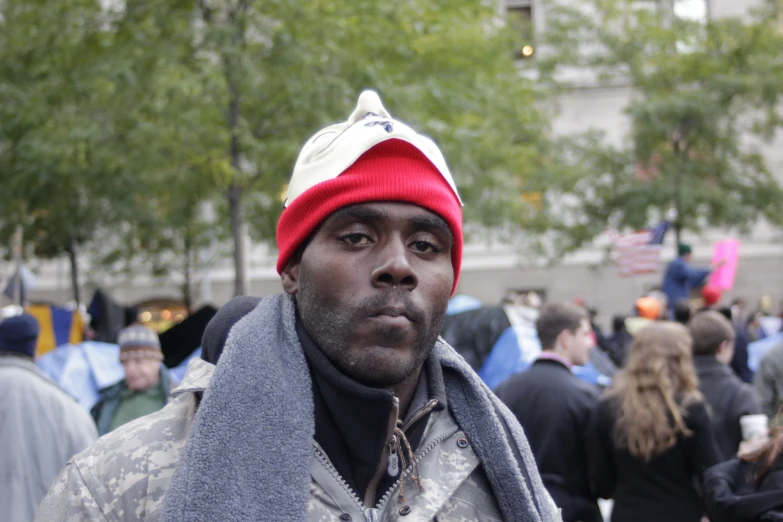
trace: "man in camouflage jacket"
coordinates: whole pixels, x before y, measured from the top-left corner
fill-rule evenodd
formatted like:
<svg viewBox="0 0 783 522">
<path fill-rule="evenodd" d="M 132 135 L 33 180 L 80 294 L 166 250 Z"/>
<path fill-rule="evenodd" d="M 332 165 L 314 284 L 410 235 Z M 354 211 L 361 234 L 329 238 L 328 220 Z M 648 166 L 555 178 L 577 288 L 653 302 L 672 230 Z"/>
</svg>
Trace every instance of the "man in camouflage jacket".
<svg viewBox="0 0 783 522">
<path fill-rule="evenodd" d="M 369 522 L 401 520 L 553 522 L 561 518 L 543 487 L 524 434 L 514 418 L 451 347 L 438 338 L 448 299 L 456 287 L 462 252 L 461 203 L 441 153 L 432 142 L 389 116 L 374 93 L 364 93 L 348 122 L 326 128 L 305 144 L 295 168 L 277 232 L 278 268 L 285 293 L 266 298 L 242 317 L 231 306 L 209 326 L 221 332 L 204 336 L 226 340 L 222 354 L 204 346 L 217 366 L 200 360 L 192 363 L 172 402 L 161 411 L 128 424 L 106 436 L 69 463 L 43 503 L 37 521 L 233 520 Z"/>
</svg>

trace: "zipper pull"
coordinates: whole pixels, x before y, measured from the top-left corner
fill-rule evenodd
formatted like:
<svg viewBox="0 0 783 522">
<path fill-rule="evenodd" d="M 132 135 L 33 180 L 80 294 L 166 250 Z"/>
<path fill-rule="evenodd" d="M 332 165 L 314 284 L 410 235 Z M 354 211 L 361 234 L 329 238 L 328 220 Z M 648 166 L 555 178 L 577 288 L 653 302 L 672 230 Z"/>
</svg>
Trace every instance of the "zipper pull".
<svg viewBox="0 0 783 522">
<path fill-rule="evenodd" d="M 389 454 L 388 458 L 387 471 L 388 475 L 392 477 L 396 477 L 399 473 L 399 463 L 397 455 L 397 451 L 396 436 L 393 436 L 389 444 Z"/>
</svg>

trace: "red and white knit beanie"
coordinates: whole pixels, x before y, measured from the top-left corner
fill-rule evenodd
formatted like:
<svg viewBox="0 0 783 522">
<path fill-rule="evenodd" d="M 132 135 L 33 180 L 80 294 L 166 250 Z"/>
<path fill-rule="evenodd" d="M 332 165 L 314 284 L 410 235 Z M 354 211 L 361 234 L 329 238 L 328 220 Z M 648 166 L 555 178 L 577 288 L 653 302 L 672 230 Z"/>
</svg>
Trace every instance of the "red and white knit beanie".
<svg viewBox="0 0 783 522">
<path fill-rule="evenodd" d="M 354 204 L 376 201 L 395 201 L 415 204 L 433 212 L 446 221 L 453 235 L 452 262 L 454 273 L 453 293 L 457 286 L 463 246 L 461 202 L 451 175 L 440 151 L 432 140 L 417 133 L 406 125 L 391 118 L 375 92 L 366 91 L 361 94 L 355 110 L 346 122 L 330 126 L 320 131 L 305 143 L 300 153 L 289 185 L 284 208 L 277 225 L 276 240 L 279 252 L 276 270 L 281 273 L 296 250 L 328 216 L 340 208 Z"/>
</svg>

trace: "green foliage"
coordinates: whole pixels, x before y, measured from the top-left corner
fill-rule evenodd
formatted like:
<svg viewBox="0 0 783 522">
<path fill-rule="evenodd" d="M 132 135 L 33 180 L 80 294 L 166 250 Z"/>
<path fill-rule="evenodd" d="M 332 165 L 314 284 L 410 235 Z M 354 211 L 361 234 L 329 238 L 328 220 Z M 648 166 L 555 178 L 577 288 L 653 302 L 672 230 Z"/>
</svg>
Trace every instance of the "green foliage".
<svg viewBox="0 0 783 522">
<path fill-rule="evenodd" d="M 520 77 L 513 56 L 515 37 L 498 14 L 495 3 L 470 0 L 271 1 L 231 0 L 129 0 L 105 11 L 93 0 L 0 1 L 0 170 L 4 184 L 0 196 L 0 233 L 4 240 L 20 220 L 29 228 L 25 236 L 39 254 L 56 257 L 76 241 L 104 254 L 104 265 L 165 275 L 190 263 L 193 251 L 231 236 L 229 230 L 241 225 L 242 215 L 232 212 L 238 205 L 246 214 L 254 238 L 272 240 L 285 186 L 298 150 L 307 136 L 326 124 L 346 119 L 362 89 L 377 89 L 393 115 L 433 135 L 442 146 L 463 195 L 466 220 L 482 226 L 543 229 L 545 224 L 519 196 L 534 190 L 529 181 L 552 169 L 554 161 L 546 141 L 546 120 L 539 106 L 541 98 L 530 81 Z M 216 220 L 204 219 L 205 203 L 218 211 Z"/>
<path fill-rule="evenodd" d="M 781 1 L 768 1 L 746 19 L 730 18 L 709 20 L 705 23 L 673 17 L 671 2 L 639 2 L 628 0 L 593 0 L 575 5 L 554 2 L 547 7 L 546 31 L 541 35 L 535 66 L 541 82 L 566 93 L 571 86 L 561 80 L 564 70 L 587 70 L 595 74 L 599 84 L 628 85 L 633 89 L 632 101 L 626 109 L 633 131 L 619 147 L 608 147 L 598 135 L 585 136 L 570 142 L 567 158 L 583 169 L 577 180 L 565 175 L 550 187 L 560 204 L 581 216 L 566 241 L 571 249 L 594 236 L 607 225 L 642 227 L 674 205 L 679 211 L 679 228 L 698 230 L 705 226 L 734 227 L 745 230 L 762 218 L 776 225 L 783 225 L 783 190 L 758 149 L 782 125 L 779 109 L 783 87 L 783 34 L 780 27 Z"/>
</svg>

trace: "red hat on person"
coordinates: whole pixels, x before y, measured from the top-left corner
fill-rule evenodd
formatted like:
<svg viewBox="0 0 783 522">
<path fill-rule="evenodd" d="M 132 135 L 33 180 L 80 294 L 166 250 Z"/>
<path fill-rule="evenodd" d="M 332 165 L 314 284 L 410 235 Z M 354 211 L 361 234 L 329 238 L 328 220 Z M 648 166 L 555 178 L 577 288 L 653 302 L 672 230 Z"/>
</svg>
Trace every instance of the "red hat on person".
<svg viewBox="0 0 783 522">
<path fill-rule="evenodd" d="M 395 201 L 415 204 L 440 216 L 448 225 L 453 237 L 451 254 L 454 273 L 453 294 L 456 289 L 460 270 L 463 244 L 461 202 L 452 178 L 441 152 L 435 144 L 406 125 L 391 118 L 375 92 L 365 91 L 360 97 L 357 107 L 347 122 L 328 127 L 319 132 L 304 145 L 298 159 L 289 185 L 284 208 L 277 225 L 276 238 L 278 249 L 277 270 L 280 274 L 299 247 L 330 214 L 343 207 L 371 201 Z"/>
<path fill-rule="evenodd" d="M 718 303 L 721 299 L 722 295 L 720 289 L 712 285 L 708 284 L 701 289 L 701 293 L 703 301 L 706 306 L 713 306 Z"/>
</svg>

